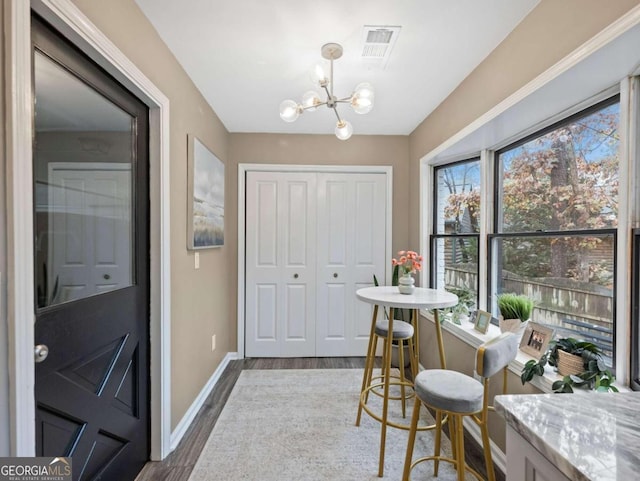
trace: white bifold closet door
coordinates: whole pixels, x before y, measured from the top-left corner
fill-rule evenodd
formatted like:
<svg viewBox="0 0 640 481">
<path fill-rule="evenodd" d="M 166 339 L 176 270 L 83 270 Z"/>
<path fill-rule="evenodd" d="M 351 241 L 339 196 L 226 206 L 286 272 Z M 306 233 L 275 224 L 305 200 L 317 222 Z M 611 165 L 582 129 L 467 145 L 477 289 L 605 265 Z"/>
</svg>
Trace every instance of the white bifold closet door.
<svg viewBox="0 0 640 481">
<path fill-rule="evenodd" d="M 245 352 L 248 357 L 292 357 L 365 356 L 370 326 L 371 306 L 356 299 L 355 290 L 373 285 L 373 274 L 382 282 L 385 278 L 386 214 L 386 174 L 287 172 L 248 172 L 246 182 L 246 227 Z"/>
<path fill-rule="evenodd" d="M 318 209 L 317 222 L 318 228 L 316 250 L 317 266 L 316 333 L 316 356 L 362 356 L 366 354 L 371 324 L 371 306 L 357 299 L 355 293 L 358 288 L 373 286 L 373 274 L 383 285 L 385 277 L 386 176 L 382 174 L 332 174 L 318 174 Z"/>
<path fill-rule="evenodd" d="M 316 229 L 316 174 L 310 173 L 247 172 L 246 228 L 246 354 L 250 357 L 296 357 L 313 356 L 315 351 Z"/>
</svg>

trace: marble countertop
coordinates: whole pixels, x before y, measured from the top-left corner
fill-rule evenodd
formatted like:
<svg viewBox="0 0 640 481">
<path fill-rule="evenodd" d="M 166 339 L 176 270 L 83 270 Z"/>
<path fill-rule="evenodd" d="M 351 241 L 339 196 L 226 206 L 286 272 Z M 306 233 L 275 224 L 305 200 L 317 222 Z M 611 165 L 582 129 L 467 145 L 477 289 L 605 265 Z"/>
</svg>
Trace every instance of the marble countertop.
<svg viewBox="0 0 640 481">
<path fill-rule="evenodd" d="M 618 393 L 590 393 L 523 395 L 506 395 L 496 396 L 494 404 L 496 409 L 512 427 L 569 478 L 578 481 L 586 480 L 601 481 L 626 481 L 640 478 L 640 392 Z"/>
</svg>

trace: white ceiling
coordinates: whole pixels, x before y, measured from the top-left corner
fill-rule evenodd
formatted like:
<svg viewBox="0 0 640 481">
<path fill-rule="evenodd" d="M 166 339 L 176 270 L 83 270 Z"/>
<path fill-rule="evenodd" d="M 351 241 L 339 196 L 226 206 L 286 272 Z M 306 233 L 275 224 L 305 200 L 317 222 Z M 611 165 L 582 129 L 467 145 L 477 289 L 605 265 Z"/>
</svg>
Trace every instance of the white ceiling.
<svg viewBox="0 0 640 481">
<path fill-rule="evenodd" d="M 376 89 L 375 109 L 365 115 L 356 115 L 348 105 L 339 106 L 341 115 L 353 123 L 355 134 L 408 135 L 492 51 L 540 0 L 270 0 L 240 0 L 230 1 L 202 0 L 135 0 L 230 132 L 304 133 L 325 134 L 334 133 L 335 114 L 324 107 L 315 112 L 304 113 L 294 124 L 284 123 L 279 116 L 279 105 L 282 100 L 290 98 L 299 102 L 303 92 L 314 88 L 310 76 L 316 64 L 323 63 L 319 50 L 326 42 L 338 42 L 344 47 L 344 56 L 334 63 L 334 94 L 339 97 L 348 96 L 359 82 L 370 81 Z M 363 46 L 363 25 L 401 25 L 402 29 L 385 69 L 369 66 L 359 57 Z"/>
</svg>

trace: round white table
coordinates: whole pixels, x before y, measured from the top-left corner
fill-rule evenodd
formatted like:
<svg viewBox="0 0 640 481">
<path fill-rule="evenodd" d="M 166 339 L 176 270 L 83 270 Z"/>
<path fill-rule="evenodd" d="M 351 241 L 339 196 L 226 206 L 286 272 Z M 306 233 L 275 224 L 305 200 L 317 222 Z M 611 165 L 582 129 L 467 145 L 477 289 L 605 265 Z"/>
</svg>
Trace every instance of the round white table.
<svg viewBox="0 0 640 481">
<path fill-rule="evenodd" d="M 412 294 L 408 295 L 399 293 L 397 286 L 365 287 L 356 291 L 357 298 L 363 301 L 374 305 L 368 354 L 368 358 L 375 355 L 372 351 L 372 343 L 379 307 L 389 308 L 388 317 L 389 321 L 388 332 L 393 333 L 394 309 L 400 308 L 412 310 L 412 322 L 414 329 L 414 358 L 411 365 L 418 365 L 419 338 L 418 321 L 418 313 L 420 309 L 434 309 L 435 325 L 441 366 L 442 370 L 446 368 L 446 363 L 441 328 L 437 309 L 455 306 L 458 302 L 458 297 L 448 291 L 424 288 L 416 288 Z M 383 477 L 386 431 L 387 425 L 407 429 L 394 423 L 388 423 L 388 407 L 390 375 L 384 376 L 383 410 L 381 419 L 373 415 L 364 405 L 366 397 L 364 393 L 368 389 L 366 369 L 363 379 L 356 425 L 359 425 L 362 409 L 377 419 L 381 421 L 381 438 L 378 476 Z M 386 364 L 383 368 L 387 374 L 391 369 L 391 355 L 386 355 L 385 360 Z M 391 354 L 392 335 L 387 335 L 386 342 L 385 351 Z M 414 378 L 417 373 L 413 372 Z"/>
</svg>

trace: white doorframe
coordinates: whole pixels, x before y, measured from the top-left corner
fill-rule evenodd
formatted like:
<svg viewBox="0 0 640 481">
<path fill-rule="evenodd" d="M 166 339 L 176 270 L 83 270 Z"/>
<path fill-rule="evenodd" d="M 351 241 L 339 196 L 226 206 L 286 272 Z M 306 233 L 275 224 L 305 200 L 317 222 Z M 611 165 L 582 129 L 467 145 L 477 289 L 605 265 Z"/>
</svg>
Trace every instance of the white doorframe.
<svg viewBox="0 0 640 481">
<path fill-rule="evenodd" d="M 238 164 L 238 261 L 237 338 L 237 347 L 238 359 L 243 359 L 245 355 L 245 250 L 246 246 L 245 231 L 246 209 L 245 201 L 246 185 L 246 175 L 247 171 L 279 172 L 358 173 L 382 173 L 386 175 L 386 230 L 385 258 L 390 260 L 392 256 L 392 242 L 393 166 L 344 166 L 310 165 L 260 164 L 242 164 Z M 391 281 L 391 269 L 386 269 L 387 274 L 385 281 L 388 285 Z"/>
<path fill-rule="evenodd" d="M 5 96 L 7 108 L 7 145 L 6 154 L 8 266 L 8 330 L 10 386 L 11 456 L 35 456 L 34 339 L 33 259 L 32 114 L 30 7 L 58 29 L 78 47 L 136 95 L 150 110 L 149 128 L 150 138 L 149 154 L 150 164 L 150 365 L 151 460 L 161 460 L 169 454 L 171 428 L 170 377 L 170 292 L 169 170 L 170 150 L 169 99 L 69 0 L 31 0 L 9 0 L 3 3 L 5 10 L 6 51 L 8 72 Z"/>
</svg>

